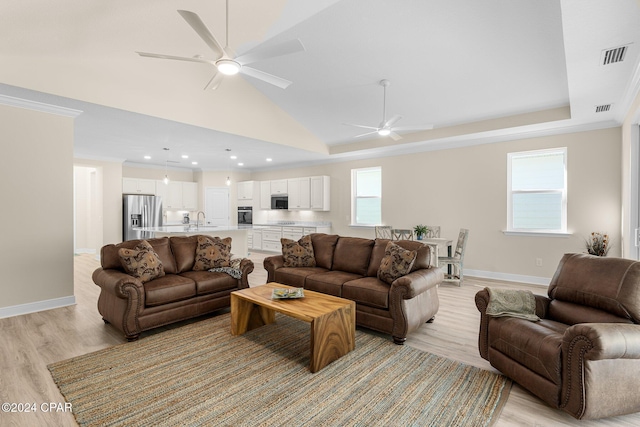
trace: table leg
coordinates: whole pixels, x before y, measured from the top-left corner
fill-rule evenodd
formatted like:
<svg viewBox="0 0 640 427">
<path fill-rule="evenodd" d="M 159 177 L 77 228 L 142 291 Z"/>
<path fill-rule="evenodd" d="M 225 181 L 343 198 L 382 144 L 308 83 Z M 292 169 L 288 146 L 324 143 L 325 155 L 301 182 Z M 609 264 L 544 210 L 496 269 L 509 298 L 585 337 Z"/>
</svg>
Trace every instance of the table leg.
<svg viewBox="0 0 640 427">
<path fill-rule="evenodd" d="M 232 335 L 241 335 L 248 331 L 259 327 L 268 324 L 275 322 L 275 311 L 269 309 L 238 297 L 232 293 L 231 296 L 231 331 Z"/>
<path fill-rule="evenodd" d="M 355 348 L 355 303 L 352 304 L 317 318 L 311 322 L 311 354 L 310 371 L 314 373 L 322 369 L 330 363 L 351 351 Z"/>
<path fill-rule="evenodd" d="M 448 257 L 451 258 L 452 254 L 452 245 L 448 245 L 447 248 Z M 450 264 L 448 264 L 448 274 L 450 278 L 452 274 L 452 265 Z"/>
</svg>

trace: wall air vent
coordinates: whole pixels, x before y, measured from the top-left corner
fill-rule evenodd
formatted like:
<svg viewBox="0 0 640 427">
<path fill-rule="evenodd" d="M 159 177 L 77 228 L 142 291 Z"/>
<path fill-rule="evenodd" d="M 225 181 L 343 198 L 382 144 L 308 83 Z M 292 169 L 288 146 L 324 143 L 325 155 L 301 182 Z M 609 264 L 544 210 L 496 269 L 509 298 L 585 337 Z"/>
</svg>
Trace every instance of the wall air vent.
<svg viewBox="0 0 640 427">
<path fill-rule="evenodd" d="M 629 46 L 622 46 L 616 48 L 604 50 L 602 57 L 602 65 L 606 65 L 621 62 L 625 59 L 625 56 Z"/>
<path fill-rule="evenodd" d="M 609 111 L 611 108 L 611 104 L 607 104 L 603 105 L 600 105 L 595 107 L 595 112 L 597 113 Z"/>
</svg>

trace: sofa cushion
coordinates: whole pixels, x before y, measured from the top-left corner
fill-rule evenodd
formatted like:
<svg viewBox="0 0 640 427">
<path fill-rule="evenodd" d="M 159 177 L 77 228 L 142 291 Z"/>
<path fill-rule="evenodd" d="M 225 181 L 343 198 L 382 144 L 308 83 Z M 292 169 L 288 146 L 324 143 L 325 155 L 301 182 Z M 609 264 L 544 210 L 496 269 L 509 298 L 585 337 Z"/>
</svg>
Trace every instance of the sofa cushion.
<svg viewBox="0 0 640 427">
<path fill-rule="evenodd" d="M 600 257 L 584 254 L 565 254 L 559 264 L 556 272 L 549 285 L 548 294 L 551 299 L 573 303 L 605 311 L 620 317 L 633 320 L 634 323 L 640 323 L 640 288 L 637 284 L 640 280 L 640 262 L 627 259 L 608 257 Z"/>
<path fill-rule="evenodd" d="M 231 246 L 232 239 L 229 237 L 222 239 L 218 237 L 197 236 L 197 245 L 194 265 L 192 270 L 199 271 L 208 270 L 212 268 L 221 267 L 226 267 L 230 266 Z"/>
<path fill-rule="evenodd" d="M 416 250 L 417 254 L 416 259 L 411 270 L 412 271 L 431 267 L 431 257 L 432 255 L 430 246 L 418 241 L 399 240 L 393 242 L 407 250 Z M 383 257 L 385 256 L 386 244 L 392 240 L 386 239 L 376 239 L 372 252 L 371 258 L 367 273 L 367 276 L 372 277 L 377 277 L 378 270 Z"/>
<path fill-rule="evenodd" d="M 110 244 L 106 245 L 101 248 L 101 265 L 103 269 L 113 269 L 124 270 L 118 252 L 120 248 L 133 249 L 143 240 L 130 240 L 117 244 Z M 170 245 L 170 241 L 168 237 L 147 239 L 147 242 L 151 245 L 161 261 L 166 274 L 176 274 L 176 268 L 175 260 Z"/>
<path fill-rule="evenodd" d="M 176 268 L 176 272 L 179 273 L 192 270 L 195 262 L 195 256 L 197 245 L 197 236 L 175 236 L 170 238 L 170 244 L 172 252 L 175 258 Z"/>
<path fill-rule="evenodd" d="M 417 251 L 410 251 L 403 248 L 393 242 L 388 242 L 385 251 L 385 255 L 382 260 L 378 272 L 378 278 L 386 283 L 390 284 L 397 279 L 407 274 L 411 271 L 417 255 Z"/>
<path fill-rule="evenodd" d="M 362 276 L 366 275 L 374 243 L 374 240 L 354 237 L 340 237 L 336 245 L 331 269 L 356 274 Z"/>
<path fill-rule="evenodd" d="M 281 238 L 282 252 L 284 260 L 284 267 L 316 267 L 316 262 L 311 237 L 309 234 L 296 241 L 285 238 Z"/>
<path fill-rule="evenodd" d="M 536 322 L 510 317 L 502 317 L 500 318 L 491 318 L 488 325 L 489 331 L 489 346 L 524 366 L 528 368 L 557 385 L 561 383 L 562 371 L 562 362 L 561 351 L 563 336 L 568 325 L 546 319 Z"/>
<path fill-rule="evenodd" d="M 312 233 L 311 237 L 314 250 L 314 254 L 316 261 L 316 266 L 330 270 L 332 267 L 334 253 L 339 237 L 338 235 L 329 235 L 322 233 Z"/>
<path fill-rule="evenodd" d="M 137 278 L 143 283 L 164 276 L 165 272 L 159 257 L 150 244 L 147 241 L 143 240 L 132 249 L 120 248 L 118 252 L 124 270 L 129 274 Z"/>
<path fill-rule="evenodd" d="M 361 275 L 340 271 L 334 270 L 307 276 L 305 282 L 305 289 L 306 289 L 340 297 L 342 294 L 342 285 L 349 281 L 363 277 Z"/>
<path fill-rule="evenodd" d="M 145 294 L 145 306 L 157 306 L 194 297 L 196 294 L 196 285 L 194 281 L 186 277 L 170 274 L 151 281 L 144 284 Z"/>
<path fill-rule="evenodd" d="M 354 280 L 344 283 L 342 287 L 342 297 L 355 301 L 357 303 L 373 307 L 385 309 L 389 309 L 389 295 L 390 285 L 374 277 L 365 277 L 363 278 Z"/>
<path fill-rule="evenodd" d="M 198 271 L 188 271 L 180 274 L 180 276 L 188 278 L 194 281 L 196 285 L 196 291 L 197 295 L 201 295 L 223 291 L 238 288 L 238 280 L 228 274 L 220 272 Z"/>
<path fill-rule="evenodd" d="M 274 280 L 279 283 L 283 283 L 291 286 L 300 287 L 304 287 L 306 277 L 310 275 L 322 273 L 328 271 L 327 269 L 316 267 L 283 267 L 276 270 Z"/>
</svg>

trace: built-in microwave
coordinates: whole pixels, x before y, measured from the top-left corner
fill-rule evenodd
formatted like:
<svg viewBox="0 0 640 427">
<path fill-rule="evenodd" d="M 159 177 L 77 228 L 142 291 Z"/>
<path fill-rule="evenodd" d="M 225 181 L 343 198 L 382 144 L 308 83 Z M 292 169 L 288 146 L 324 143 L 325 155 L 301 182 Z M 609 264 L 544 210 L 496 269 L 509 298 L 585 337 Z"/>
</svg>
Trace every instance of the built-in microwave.
<svg viewBox="0 0 640 427">
<path fill-rule="evenodd" d="M 271 209 L 288 209 L 288 196 L 284 196 L 278 195 L 280 196 L 272 196 L 271 199 Z"/>
</svg>

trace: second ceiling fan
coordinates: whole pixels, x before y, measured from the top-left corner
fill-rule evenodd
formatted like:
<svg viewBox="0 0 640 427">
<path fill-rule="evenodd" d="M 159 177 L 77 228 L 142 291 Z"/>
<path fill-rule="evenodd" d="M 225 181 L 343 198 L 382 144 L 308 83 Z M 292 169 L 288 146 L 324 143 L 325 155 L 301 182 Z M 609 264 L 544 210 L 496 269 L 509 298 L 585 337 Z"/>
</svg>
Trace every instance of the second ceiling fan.
<svg viewBox="0 0 640 427">
<path fill-rule="evenodd" d="M 229 0 L 226 4 L 226 46 L 222 46 L 196 13 L 184 10 L 177 11 L 196 32 L 213 52 L 216 59 L 207 59 L 198 55 L 194 57 L 187 57 L 141 52 L 137 52 L 140 56 L 147 57 L 212 64 L 216 70 L 212 78 L 205 86 L 205 90 L 217 88 L 225 75 L 234 75 L 238 73 L 253 77 L 283 89 L 287 88 L 292 82 L 246 65 L 259 61 L 306 50 L 299 39 L 295 39 L 272 46 L 262 48 L 258 47 L 238 57 L 229 46 Z"/>
<path fill-rule="evenodd" d="M 413 131 L 428 130 L 433 128 L 432 124 L 413 126 L 393 126 L 403 117 L 399 115 L 396 115 L 386 121 L 386 90 L 390 84 L 390 80 L 382 79 L 379 83 L 383 88 L 384 93 L 383 98 L 383 111 L 382 120 L 378 127 L 371 126 L 348 123 L 342 123 L 345 125 L 357 127 L 366 129 L 370 129 L 370 131 L 354 136 L 357 137 L 361 137 L 374 134 L 376 133 L 381 136 L 388 136 L 397 141 L 403 138 L 396 132 L 405 131 Z"/>
</svg>

